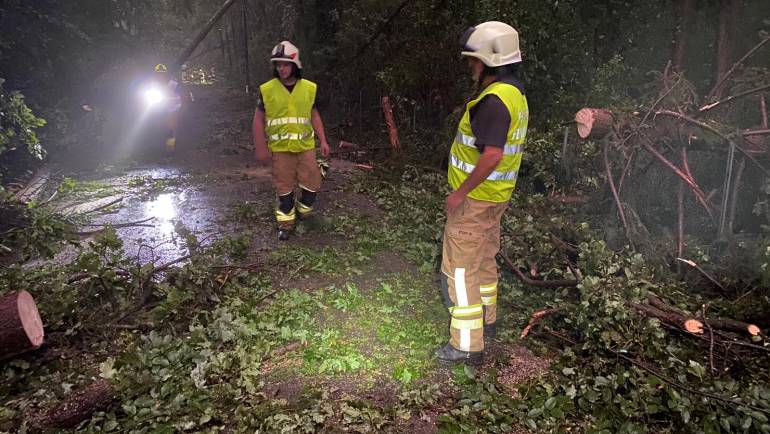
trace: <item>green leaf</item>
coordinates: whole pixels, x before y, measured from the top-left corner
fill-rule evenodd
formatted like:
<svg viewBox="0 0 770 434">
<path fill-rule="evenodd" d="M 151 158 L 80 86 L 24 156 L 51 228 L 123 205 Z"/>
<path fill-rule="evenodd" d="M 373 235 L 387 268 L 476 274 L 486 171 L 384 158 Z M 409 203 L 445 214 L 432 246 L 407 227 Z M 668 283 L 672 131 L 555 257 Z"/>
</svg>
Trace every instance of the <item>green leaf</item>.
<svg viewBox="0 0 770 434">
<path fill-rule="evenodd" d="M 99 365 L 100 371 L 100 377 L 106 379 L 111 379 L 117 374 L 117 370 L 113 367 L 115 360 L 114 358 L 110 357 Z"/>
<path fill-rule="evenodd" d="M 476 369 L 472 366 L 468 365 L 464 365 L 464 372 L 467 378 L 470 379 L 475 379 L 476 377 Z"/>
</svg>

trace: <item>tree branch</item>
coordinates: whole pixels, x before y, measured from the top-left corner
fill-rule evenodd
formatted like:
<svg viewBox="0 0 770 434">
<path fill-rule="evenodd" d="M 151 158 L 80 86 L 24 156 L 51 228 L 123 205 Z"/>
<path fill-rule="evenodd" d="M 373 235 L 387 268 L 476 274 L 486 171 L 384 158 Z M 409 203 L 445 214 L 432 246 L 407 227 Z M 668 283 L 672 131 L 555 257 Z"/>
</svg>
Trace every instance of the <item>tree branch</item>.
<svg viewBox="0 0 770 434">
<path fill-rule="evenodd" d="M 499 255 L 500 255 L 506 263 L 511 269 L 515 276 L 524 283 L 528 285 L 544 288 L 571 287 L 577 286 L 578 282 L 574 280 L 534 280 L 527 277 L 502 251 Z"/>
<path fill-rule="evenodd" d="M 726 80 L 730 77 L 741 64 L 750 57 L 763 46 L 770 41 L 770 36 L 761 41 L 751 49 L 728 70 L 711 90 L 708 95 L 709 98 L 713 97 Z"/>
</svg>

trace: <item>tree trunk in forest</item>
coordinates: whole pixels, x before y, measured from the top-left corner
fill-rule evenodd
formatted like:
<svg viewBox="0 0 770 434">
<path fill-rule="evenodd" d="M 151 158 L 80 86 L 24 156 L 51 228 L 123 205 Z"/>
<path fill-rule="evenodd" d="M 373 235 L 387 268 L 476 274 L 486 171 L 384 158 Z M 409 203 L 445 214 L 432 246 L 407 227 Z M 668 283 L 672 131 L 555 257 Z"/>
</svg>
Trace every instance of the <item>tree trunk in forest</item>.
<svg viewBox="0 0 770 434">
<path fill-rule="evenodd" d="M 281 29 L 280 27 L 281 34 L 280 38 L 286 40 L 293 40 L 295 35 L 296 24 L 298 17 L 298 12 L 295 0 L 285 0 L 281 3 L 284 3 L 282 11 L 283 13 L 281 20 Z"/>
<path fill-rule="evenodd" d="M 33 415 L 29 419 L 29 425 L 32 430 L 45 432 L 57 428 L 71 428 L 88 419 L 96 412 L 108 409 L 115 395 L 115 391 L 111 384 L 105 379 L 100 379 L 88 385 L 82 389 L 67 396 L 63 401 Z"/>
<path fill-rule="evenodd" d="M 741 0 L 720 0 L 719 20 L 716 47 L 716 57 L 713 83 L 720 83 L 721 79 L 731 67 L 734 56 L 735 32 L 737 22 L 740 10 Z M 723 92 L 723 83 L 713 89 L 709 94 L 716 99 L 720 99 Z"/>
<path fill-rule="evenodd" d="M 676 71 L 680 72 L 684 70 L 686 59 L 687 37 L 690 33 L 695 14 L 695 0 L 679 0 L 679 5 L 676 25 L 675 26 L 672 51 L 672 63 Z"/>
<path fill-rule="evenodd" d="M 27 291 L 14 291 L 0 297 L 0 361 L 38 348 L 44 341 L 44 327 L 33 298 Z"/>
<path fill-rule="evenodd" d="M 222 5 L 212 16 L 188 45 L 180 54 L 175 63 L 175 68 L 178 69 L 184 64 L 200 43 L 207 35 L 216 23 L 229 8 L 234 4 L 236 0 L 226 0 Z"/>
<path fill-rule="evenodd" d="M 388 96 L 384 96 L 382 99 L 382 106 L 388 130 L 391 145 L 393 149 L 400 149 L 401 145 L 400 144 L 398 133 L 394 117 L 392 104 Z"/>
<path fill-rule="evenodd" d="M 583 108 L 575 114 L 575 119 L 579 136 L 584 139 L 588 138 L 599 139 L 611 132 L 614 124 L 614 118 L 611 111 L 605 109 Z"/>
</svg>

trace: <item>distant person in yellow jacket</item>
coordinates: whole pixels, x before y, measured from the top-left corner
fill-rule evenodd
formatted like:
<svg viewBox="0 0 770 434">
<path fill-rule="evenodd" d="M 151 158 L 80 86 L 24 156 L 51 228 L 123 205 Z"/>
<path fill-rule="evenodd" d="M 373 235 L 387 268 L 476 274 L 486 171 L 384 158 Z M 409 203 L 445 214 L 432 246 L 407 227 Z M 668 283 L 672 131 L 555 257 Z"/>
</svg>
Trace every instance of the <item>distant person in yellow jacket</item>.
<svg viewBox="0 0 770 434">
<path fill-rule="evenodd" d="M 528 107 L 523 86 L 515 76 L 521 59 L 517 30 L 506 24 L 493 21 L 469 28 L 461 40 L 462 54 L 467 60 L 480 92 L 478 96 L 467 104 L 450 151 L 448 173 L 448 180 L 453 192 L 447 197 L 445 205 L 447 220 L 444 233 L 441 272 L 443 297 L 451 317 L 449 342 L 434 353 L 441 365 L 452 365 L 457 363 L 476 364 L 483 362 L 485 342 L 490 342 L 496 334 L 498 279 L 496 256 L 500 247 L 500 222 L 515 187 L 528 125 Z"/>
<path fill-rule="evenodd" d="M 323 122 L 316 105 L 317 84 L 302 78 L 302 67 L 298 48 L 288 41 L 283 41 L 273 48 L 270 60 L 273 65 L 274 78 L 260 86 L 260 96 L 253 120 L 253 132 L 258 164 L 267 166 L 272 162 L 273 179 L 278 201 L 275 213 L 279 228 L 278 236 L 281 241 L 288 240 L 297 218 L 307 217 L 311 212 L 323 179 L 316 159 L 315 136 L 319 137 L 321 153 L 324 157 L 328 157 L 330 149 L 326 139 Z M 298 186 L 300 195 L 295 199 L 295 190 Z"/>
</svg>

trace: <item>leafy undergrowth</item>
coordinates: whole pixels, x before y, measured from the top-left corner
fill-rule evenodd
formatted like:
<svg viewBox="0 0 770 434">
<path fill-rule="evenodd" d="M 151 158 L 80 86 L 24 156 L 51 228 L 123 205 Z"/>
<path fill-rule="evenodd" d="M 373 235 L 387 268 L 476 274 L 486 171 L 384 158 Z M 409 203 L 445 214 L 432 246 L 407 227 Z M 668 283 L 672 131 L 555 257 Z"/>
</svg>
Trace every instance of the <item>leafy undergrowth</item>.
<svg viewBox="0 0 770 434">
<path fill-rule="evenodd" d="M 628 305 L 653 293 L 687 311 L 709 301 L 629 249 L 615 253 L 593 235 L 590 224 L 571 208 L 555 204 L 538 195 L 520 195 L 504 218 L 503 253 L 535 279 L 579 279 L 576 288 L 536 288 L 523 285 L 502 266 L 498 349 L 492 349 L 482 369 L 459 368 L 449 372 L 438 369 L 429 352 L 446 339 L 447 314 L 441 304 L 434 277 L 439 256 L 445 181 L 441 176 L 406 167 L 399 179 L 362 180 L 349 185 L 373 199 L 384 212 L 379 218 L 365 217 L 349 209 L 341 215 L 306 223 L 297 243 L 285 245 L 260 260 L 269 267 L 247 267 L 248 236 L 226 239 L 202 250 L 190 235 L 191 263 L 158 273 L 151 265 L 139 267 L 123 259 L 120 242 L 111 231 L 99 236 L 72 264 L 34 268 L 13 267 L 2 272 L 2 289 L 32 287 L 51 332 L 49 348 L 5 363 L 0 408 L 0 429 L 11 430 L 33 412 L 100 376 L 109 379 L 120 394 L 114 405 L 76 428 L 86 432 L 432 432 L 507 432 L 529 430 L 541 432 L 769 432 L 770 393 L 766 342 L 734 339 L 735 345 L 719 344 L 712 354 L 707 340 L 686 336 L 632 310 Z M 518 335 L 534 310 L 555 309 L 525 340 L 540 355 L 537 369 L 526 366 Z M 257 212 L 245 204 L 233 210 L 234 219 Z M 725 303 L 713 303 L 711 315 L 729 312 Z M 134 315 L 127 316 L 140 294 L 146 301 Z M 88 277 L 71 283 L 71 274 L 87 270 Z M 552 359 L 548 375 L 540 375 Z"/>
</svg>

